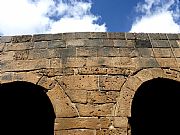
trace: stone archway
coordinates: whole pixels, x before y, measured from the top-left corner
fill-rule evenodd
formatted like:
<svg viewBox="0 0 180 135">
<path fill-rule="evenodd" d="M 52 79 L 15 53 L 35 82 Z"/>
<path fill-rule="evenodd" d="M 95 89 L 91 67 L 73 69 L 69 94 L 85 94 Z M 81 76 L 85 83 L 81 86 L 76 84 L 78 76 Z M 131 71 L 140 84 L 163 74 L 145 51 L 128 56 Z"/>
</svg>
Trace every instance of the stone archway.
<svg viewBox="0 0 180 135">
<path fill-rule="evenodd" d="M 131 134 L 134 135 L 147 135 L 172 134 L 180 134 L 180 129 L 179 131 L 180 126 L 179 122 L 180 122 L 180 82 L 175 81 L 170 79 L 158 78 L 144 82 L 140 87 L 139 87 L 135 94 L 132 102 L 131 113 L 130 126 L 131 124 Z"/>
<path fill-rule="evenodd" d="M 55 113 L 52 104 L 50 100 L 46 94 L 46 89 L 40 86 L 33 84 L 29 82 L 17 81 L 13 82 L 1 84 L 0 85 L 0 125 L 0 134 L 14 134 L 23 135 L 25 134 L 30 135 L 34 134 L 53 135 L 54 133 L 54 127 Z"/>
</svg>

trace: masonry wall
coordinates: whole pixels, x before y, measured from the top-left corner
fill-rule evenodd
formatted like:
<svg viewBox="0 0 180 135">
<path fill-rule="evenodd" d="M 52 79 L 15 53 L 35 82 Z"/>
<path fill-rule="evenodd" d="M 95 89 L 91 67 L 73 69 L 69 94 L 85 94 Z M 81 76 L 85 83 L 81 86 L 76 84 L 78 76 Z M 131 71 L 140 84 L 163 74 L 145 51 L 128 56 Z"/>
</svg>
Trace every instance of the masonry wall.
<svg viewBox="0 0 180 135">
<path fill-rule="evenodd" d="M 55 135 L 130 135 L 131 129 L 128 123 L 128 118 L 131 117 L 131 104 L 135 93 L 139 86 L 145 81 L 160 77 L 163 78 L 169 78 L 175 80 L 180 81 L 179 75 L 180 57 L 180 34 L 167 34 L 125 33 L 63 33 L 58 34 L 31 35 L 15 36 L 6 36 L 0 37 L 0 84 L 16 81 L 27 81 L 42 86 L 47 89 L 47 94 L 51 100 L 56 114 L 55 129 Z"/>
</svg>

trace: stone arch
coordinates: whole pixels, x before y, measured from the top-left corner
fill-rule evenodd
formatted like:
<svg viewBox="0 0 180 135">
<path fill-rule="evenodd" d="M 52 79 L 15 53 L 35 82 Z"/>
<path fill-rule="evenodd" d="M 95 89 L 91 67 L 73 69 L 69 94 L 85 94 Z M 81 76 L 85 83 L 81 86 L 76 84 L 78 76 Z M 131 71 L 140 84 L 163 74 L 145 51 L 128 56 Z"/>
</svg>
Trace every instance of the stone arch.
<svg viewBox="0 0 180 135">
<path fill-rule="evenodd" d="M 48 135 L 53 134 L 54 130 L 54 126 L 55 114 L 52 104 L 49 98 L 46 94 L 46 89 L 42 87 L 29 82 L 21 81 L 15 81 L 11 82 L 0 84 L 0 116 L 1 132 L 8 134 L 17 134 L 21 135 L 26 134 L 43 134 Z"/>
<path fill-rule="evenodd" d="M 157 78 L 164 78 L 171 79 L 176 81 L 180 81 L 180 74 L 178 70 L 155 68 L 148 68 L 150 69 L 145 69 L 141 70 L 134 75 L 129 77 L 126 81 L 122 87 L 120 92 L 120 96 L 118 97 L 115 111 L 115 116 L 126 117 L 131 117 L 131 109 L 132 101 L 136 91 L 137 91 L 140 85 L 149 80 L 151 80 Z"/>
<path fill-rule="evenodd" d="M 129 122 L 131 126 L 131 131 L 132 135 L 150 135 L 155 134 L 153 135 L 166 134 L 180 134 L 179 127 L 180 115 L 179 117 L 180 110 L 179 106 L 180 102 L 180 82 L 171 79 L 163 78 L 154 78 L 156 79 L 149 80 L 145 82 L 140 86 L 136 92 L 132 102 L 131 113 L 131 117 Z"/>
</svg>

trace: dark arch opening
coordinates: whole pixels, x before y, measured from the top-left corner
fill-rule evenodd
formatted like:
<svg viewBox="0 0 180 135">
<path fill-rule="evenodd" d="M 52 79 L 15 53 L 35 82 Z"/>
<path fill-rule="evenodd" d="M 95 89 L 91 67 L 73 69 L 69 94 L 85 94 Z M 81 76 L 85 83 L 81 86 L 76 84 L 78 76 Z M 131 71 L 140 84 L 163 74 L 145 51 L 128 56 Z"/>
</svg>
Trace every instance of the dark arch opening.
<svg viewBox="0 0 180 135">
<path fill-rule="evenodd" d="M 170 135 L 180 134 L 180 83 L 176 81 L 168 79 L 157 78 L 143 83 L 138 89 L 134 97 L 132 102 L 131 115 L 130 122 L 132 135 L 155 135 L 172 134 Z"/>
<path fill-rule="evenodd" d="M 16 82 L 7 83 L 3 84 L 0 84 L 0 134 L 5 135 L 12 135 L 10 134 L 19 135 L 54 135 L 54 125 L 55 115 L 53 107 L 50 100 L 46 94 L 45 90 L 43 87 L 27 82 L 22 82 L 18 81 Z"/>
</svg>

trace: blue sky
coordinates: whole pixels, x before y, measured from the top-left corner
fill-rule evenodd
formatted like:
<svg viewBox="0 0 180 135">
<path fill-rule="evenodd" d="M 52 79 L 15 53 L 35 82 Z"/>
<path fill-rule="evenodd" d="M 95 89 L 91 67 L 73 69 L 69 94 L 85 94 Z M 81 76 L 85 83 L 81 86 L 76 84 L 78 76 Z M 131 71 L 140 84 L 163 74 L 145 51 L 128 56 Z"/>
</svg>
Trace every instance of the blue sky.
<svg viewBox="0 0 180 135">
<path fill-rule="evenodd" d="M 135 8 L 138 2 L 141 2 L 137 0 L 92 0 L 93 4 L 92 8 L 92 12 L 93 14 L 97 14 L 101 16 L 101 22 L 105 22 L 107 26 L 107 30 L 109 31 L 116 32 L 114 31 L 128 32 L 131 28 L 131 26 L 133 22 L 135 12 Z"/>
<path fill-rule="evenodd" d="M 180 33 L 180 0 L 0 0 L 0 35 L 19 35 L 26 34 L 49 33 L 76 32 L 134 32 L 165 33 Z"/>
</svg>

